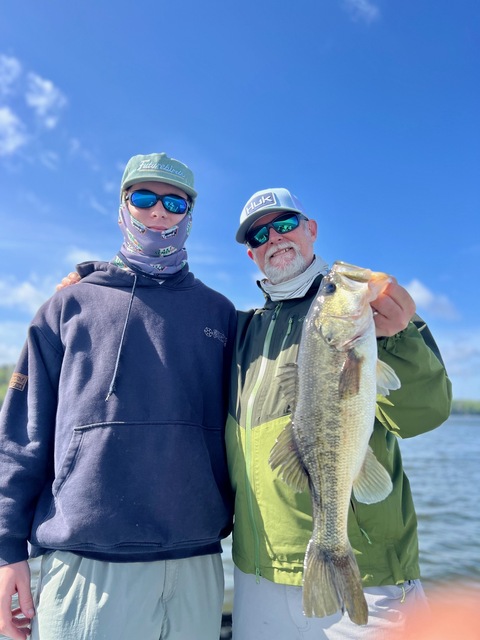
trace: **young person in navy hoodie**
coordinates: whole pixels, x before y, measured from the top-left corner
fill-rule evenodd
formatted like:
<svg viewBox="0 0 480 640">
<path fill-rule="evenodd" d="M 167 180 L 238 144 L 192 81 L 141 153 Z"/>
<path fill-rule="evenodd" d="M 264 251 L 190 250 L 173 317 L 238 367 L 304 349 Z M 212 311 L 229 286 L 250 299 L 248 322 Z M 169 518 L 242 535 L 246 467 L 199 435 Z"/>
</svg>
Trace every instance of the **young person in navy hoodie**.
<svg viewBox="0 0 480 640">
<path fill-rule="evenodd" d="M 235 325 L 235 308 L 225 297 L 204 285 L 189 271 L 184 244 L 190 232 L 196 195 L 192 173 L 186 165 L 161 153 L 131 157 L 122 178 L 119 223 L 125 240 L 113 261 L 84 263 L 77 268 L 82 278 L 78 285 L 60 290 L 40 308 L 32 322 L 1 411 L 0 434 L 0 633 L 19 640 L 31 633 L 32 640 L 128 639 L 219 640 L 224 589 L 220 541 L 231 532 L 232 506 L 224 443 L 228 384 Z M 29 557 L 42 556 L 40 575 L 33 599 L 30 590 Z M 11 601 L 16 593 L 20 604 L 13 612 Z"/>
</svg>

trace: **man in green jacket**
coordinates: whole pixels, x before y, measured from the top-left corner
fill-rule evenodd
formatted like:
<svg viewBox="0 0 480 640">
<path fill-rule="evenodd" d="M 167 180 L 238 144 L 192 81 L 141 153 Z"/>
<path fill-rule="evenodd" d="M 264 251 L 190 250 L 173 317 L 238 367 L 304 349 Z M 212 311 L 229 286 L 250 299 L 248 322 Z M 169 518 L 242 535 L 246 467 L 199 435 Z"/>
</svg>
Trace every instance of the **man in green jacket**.
<svg viewBox="0 0 480 640">
<path fill-rule="evenodd" d="M 286 398 L 277 381 L 280 366 L 296 360 L 304 319 L 328 265 L 313 251 L 318 228 L 316 222 L 309 218 L 297 198 L 286 189 L 272 188 L 255 193 L 243 208 L 236 240 L 247 245 L 247 254 L 267 277 L 258 284 L 265 294 L 264 308 L 239 313 L 231 397 L 226 437 L 230 476 L 235 493 L 235 521 L 233 537 L 233 558 L 235 565 L 235 588 L 233 612 L 233 640 L 271 640 L 368 638 L 376 640 L 402 633 L 408 605 L 425 606 L 425 598 L 420 582 L 416 516 L 408 480 L 404 472 L 397 437 L 412 437 L 436 428 L 448 418 L 451 402 L 451 386 L 435 342 L 424 322 L 415 313 L 415 305 L 409 293 L 393 279 L 386 290 L 373 302 L 379 357 L 394 369 L 401 382 L 400 389 L 377 401 L 376 419 L 370 444 L 377 458 L 390 474 L 393 484 L 392 493 L 380 503 L 368 505 L 360 503 L 352 496 L 349 515 L 348 534 L 357 558 L 369 611 L 367 626 L 357 626 L 342 612 L 323 618 L 306 618 L 302 611 L 302 582 L 304 555 L 312 530 L 310 493 L 295 493 L 268 464 L 271 448 L 290 418 L 293 398 Z"/>
</svg>

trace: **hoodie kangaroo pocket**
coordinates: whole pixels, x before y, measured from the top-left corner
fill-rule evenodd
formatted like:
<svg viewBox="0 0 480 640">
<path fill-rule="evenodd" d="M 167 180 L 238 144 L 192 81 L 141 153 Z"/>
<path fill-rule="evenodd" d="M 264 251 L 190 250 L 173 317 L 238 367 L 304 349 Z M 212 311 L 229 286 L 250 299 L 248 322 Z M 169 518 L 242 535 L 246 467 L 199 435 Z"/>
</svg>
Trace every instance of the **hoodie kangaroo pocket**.
<svg viewBox="0 0 480 640">
<path fill-rule="evenodd" d="M 116 546 L 140 546 L 165 549 L 218 540 L 222 531 L 227 527 L 230 515 L 218 483 L 219 474 L 213 468 L 222 468 L 222 431 L 206 429 L 199 425 L 187 423 L 104 423 L 75 428 L 66 454 L 51 489 L 48 509 L 38 509 L 35 519 L 33 540 L 36 544 L 49 548 L 110 548 Z"/>
</svg>

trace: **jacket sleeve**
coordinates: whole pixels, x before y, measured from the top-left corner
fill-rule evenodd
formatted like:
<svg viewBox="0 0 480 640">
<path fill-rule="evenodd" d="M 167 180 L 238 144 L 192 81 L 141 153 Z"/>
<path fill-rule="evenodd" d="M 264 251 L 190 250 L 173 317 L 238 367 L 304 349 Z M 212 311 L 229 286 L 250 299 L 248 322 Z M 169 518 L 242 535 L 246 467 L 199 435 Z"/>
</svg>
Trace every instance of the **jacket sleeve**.
<svg viewBox="0 0 480 640">
<path fill-rule="evenodd" d="M 441 425 L 449 417 L 452 400 L 452 388 L 438 348 L 425 322 L 419 316 L 415 316 L 405 330 L 389 338 L 383 338 L 378 341 L 379 358 L 391 366 L 401 381 L 401 388 L 392 392 L 387 397 L 377 396 L 377 406 L 376 417 L 386 428 L 403 438 L 411 437 L 431 430 Z"/>
<path fill-rule="evenodd" d="M 53 446 L 58 384 L 62 355 L 35 325 L 31 325 L 26 342 L 7 391 L 0 415 L 0 565 L 21 561 L 28 557 L 27 543 L 37 500 L 45 485 L 53 477 Z"/>
</svg>

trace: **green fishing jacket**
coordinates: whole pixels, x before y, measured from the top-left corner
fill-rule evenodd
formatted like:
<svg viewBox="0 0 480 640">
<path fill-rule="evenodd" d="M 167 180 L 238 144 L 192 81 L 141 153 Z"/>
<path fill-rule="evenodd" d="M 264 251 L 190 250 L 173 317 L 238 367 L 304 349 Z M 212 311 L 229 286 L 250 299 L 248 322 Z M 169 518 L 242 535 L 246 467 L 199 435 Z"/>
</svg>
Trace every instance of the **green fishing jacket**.
<svg viewBox="0 0 480 640">
<path fill-rule="evenodd" d="M 235 516 L 232 551 L 234 563 L 244 572 L 256 574 L 275 582 L 293 585 L 302 585 L 304 555 L 312 530 L 312 512 L 309 492 L 296 493 L 269 467 L 268 460 L 273 445 L 290 418 L 292 399 L 286 397 L 276 381 L 281 365 L 295 361 L 305 317 L 321 280 L 320 276 L 304 298 L 275 302 L 268 299 L 263 309 L 239 313 L 226 440 L 230 476 L 235 495 Z M 359 503 L 352 496 L 349 514 L 348 533 L 357 558 L 364 587 L 400 583 L 420 577 L 416 516 L 408 479 L 404 473 L 398 439 L 412 437 L 436 428 L 448 418 L 451 405 L 451 385 L 432 335 L 422 320 L 417 315 L 406 329 L 393 337 L 378 339 L 379 357 L 393 368 L 401 381 L 401 388 L 385 398 L 378 396 L 375 424 L 370 444 L 377 458 L 389 472 L 393 482 L 393 491 L 384 501 L 369 505 Z"/>
</svg>

